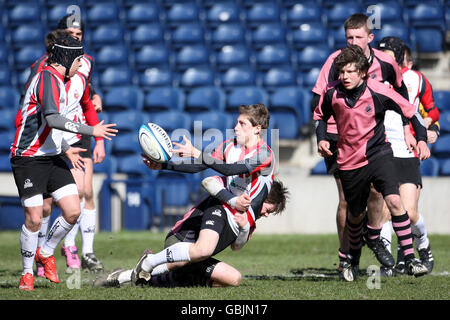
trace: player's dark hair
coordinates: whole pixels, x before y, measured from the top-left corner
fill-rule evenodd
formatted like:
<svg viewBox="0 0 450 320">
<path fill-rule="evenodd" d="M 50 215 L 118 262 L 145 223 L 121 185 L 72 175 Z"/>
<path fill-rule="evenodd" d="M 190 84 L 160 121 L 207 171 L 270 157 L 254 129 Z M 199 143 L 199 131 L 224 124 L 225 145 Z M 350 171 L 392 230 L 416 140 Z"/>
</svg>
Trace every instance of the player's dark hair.
<svg viewBox="0 0 450 320">
<path fill-rule="evenodd" d="M 414 62 L 413 59 L 411 50 L 406 44 L 404 47 L 405 55 L 405 59 L 407 63 L 412 62 Z"/>
<path fill-rule="evenodd" d="M 263 103 L 256 103 L 258 104 L 248 105 L 241 105 L 239 108 L 239 114 L 242 115 L 246 115 L 253 126 L 261 125 L 262 130 L 263 129 L 267 129 L 269 125 L 270 117 L 269 111 Z"/>
<path fill-rule="evenodd" d="M 58 29 L 57 29 L 48 33 L 45 39 L 45 46 L 47 54 L 48 55 L 49 55 L 57 39 L 60 38 L 68 36 L 70 36 L 70 35 L 67 31 Z"/>
<path fill-rule="evenodd" d="M 370 34 L 372 33 L 372 28 L 369 27 L 368 22 L 369 17 L 364 14 L 358 13 L 352 15 L 348 18 L 346 20 L 344 24 L 344 28 L 345 30 L 352 29 L 358 29 L 362 27 L 365 27 L 369 35 Z"/>
<path fill-rule="evenodd" d="M 368 61 L 363 51 L 359 46 L 355 45 L 350 45 L 343 49 L 340 53 L 335 59 L 333 63 L 335 70 L 339 73 L 341 69 L 345 67 L 347 64 L 354 63 L 357 70 L 361 73 L 366 73 L 366 77 L 370 66 Z"/>
<path fill-rule="evenodd" d="M 395 60 L 400 67 L 403 66 L 404 61 L 405 45 L 403 41 L 399 38 L 398 37 L 394 37 L 388 36 L 390 37 L 385 37 L 381 39 L 378 46 L 380 50 L 389 50 L 393 52 L 394 54 Z"/>
<path fill-rule="evenodd" d="M 275 209 L 274 213 L 275 215 L 280 213 L 285 210 L 287 200 L 289 196 L 289 192 L 282 182 L 278 180 L 274 180 L 270 191 L 265 201 L 266 202 L 271 204 L 275 204 Z"/>
</svg>

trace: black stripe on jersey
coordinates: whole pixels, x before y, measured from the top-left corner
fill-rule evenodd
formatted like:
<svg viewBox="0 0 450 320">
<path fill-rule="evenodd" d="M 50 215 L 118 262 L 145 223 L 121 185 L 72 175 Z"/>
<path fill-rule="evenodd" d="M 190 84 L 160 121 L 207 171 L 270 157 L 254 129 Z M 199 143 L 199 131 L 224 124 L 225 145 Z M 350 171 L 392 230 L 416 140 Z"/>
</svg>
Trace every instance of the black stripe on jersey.
<svg viewBox="0 0 450 320">
<path fill-rule="evenodd" d="M 42 124 L 41 111 L 39 111 L 31 115 L 27 116 L 19 143 L 16 153 L 17 156 L 21 156 L 23 152 L 27 150 L 31 145 L 39 129 Z"/>
<path fill-rule="evenodd" d="M 263 188 L 251 202 L 251 206 L 255 215 L 255 220 L 259 218 L 261 214 L 261 212 L 262 206 L 267 197 L 269 192 L 266 184 L 264 184 Z"/>
<path fill-rule="evenodd" d="M 43 81 L 43 90 L 42 101 L 39 101 L 45 116 L 50 114 L 59 113 L 59 107 L 55 101 L 55 97 L 57 98 L 56 100 L 59 104 L 60 92 L 61 88 L 59 87 L 59 83 L 57 77 L 48 71 L 43 71 L 41 79 L 38 81 Z M 40 91 L 37 92 L 39 95 Z"/>
</svg>

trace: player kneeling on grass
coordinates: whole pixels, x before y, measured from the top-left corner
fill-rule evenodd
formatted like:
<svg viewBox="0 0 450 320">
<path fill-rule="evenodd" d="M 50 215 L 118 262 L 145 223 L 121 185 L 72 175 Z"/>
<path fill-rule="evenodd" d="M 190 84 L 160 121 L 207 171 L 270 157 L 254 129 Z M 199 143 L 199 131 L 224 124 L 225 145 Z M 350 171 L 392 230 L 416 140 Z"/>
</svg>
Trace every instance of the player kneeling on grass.
<svg viewBox="0 0 450 320">
<path fill-rule="evenodd" d="M 247 216 L 248 209 L 253 206 L 247 194 L 235 196 L 224 187 L 224 177 L 208 177 L 203 180 L 202 184 L 211 195 L 187 213 L 182 220 L 178 221 L 166 237 L 163 250 L 156 254 L 146 251 L 140 258 L 136 267 L 128 270 L 118 269 L 107 275 L 101 275 L 94 280 L 93 287 L 118 287 L 123 284 L 132 282 L 136 285 L 147 285 L 157 287 L 205 286 L 215 287 L 239 286 L 241 282 L 241 273 L 233 267 L 212 257 L 230 246 L 233 251 L 241 249 L 248 240 L 255 227 L 251 228 Z M 288 192 L 281 182 L 275 180 L 270 191 L 256 215 L 256 219 L 282 212 L 285 208 Z M 224 208 L 229 203 L 239 211 L 232 217 L 239 227 L 238 235 L 232 231 L 228 216 Z"/>
</svg>

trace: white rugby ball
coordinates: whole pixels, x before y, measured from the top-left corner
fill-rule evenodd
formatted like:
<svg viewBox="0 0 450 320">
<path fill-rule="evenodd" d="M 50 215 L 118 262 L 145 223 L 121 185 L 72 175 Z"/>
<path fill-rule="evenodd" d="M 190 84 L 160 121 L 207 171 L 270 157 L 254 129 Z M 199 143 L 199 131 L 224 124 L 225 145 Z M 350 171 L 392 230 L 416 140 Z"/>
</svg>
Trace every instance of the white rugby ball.
<svg viewBox="0 0 450 320">
<path fill-rule="evenodd" d="M 170 151 L 172 148 L 172 143 L 169 136 L 161 127 L 154 123 L 149 123 L 141 125 L 139 132 L 139 141 L 141 148 L 146 155 L 151 159 L 157 162 L 162 163 L 169 161 L 172 156 L 172 152 Z"/>
</svg>

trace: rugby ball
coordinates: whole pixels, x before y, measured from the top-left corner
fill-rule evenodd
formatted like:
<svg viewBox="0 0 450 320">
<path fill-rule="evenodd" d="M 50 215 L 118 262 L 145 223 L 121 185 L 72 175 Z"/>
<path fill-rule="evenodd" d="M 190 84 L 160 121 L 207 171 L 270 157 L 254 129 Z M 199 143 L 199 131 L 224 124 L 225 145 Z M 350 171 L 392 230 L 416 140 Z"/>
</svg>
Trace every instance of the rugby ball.
<svg viewBox="0 0 450 320">
<path fill-rule="evenodd" d="M 172 148 L 172 143 L 167 133 L 161 127 L 154 123 L 142 124 L 139 130 L 139 143 L 144 153 L 151 159 L 157 162 L 162 163 L 169 161 L 172 156 L 172 152 L 170 151 Z"/>
</svg>

